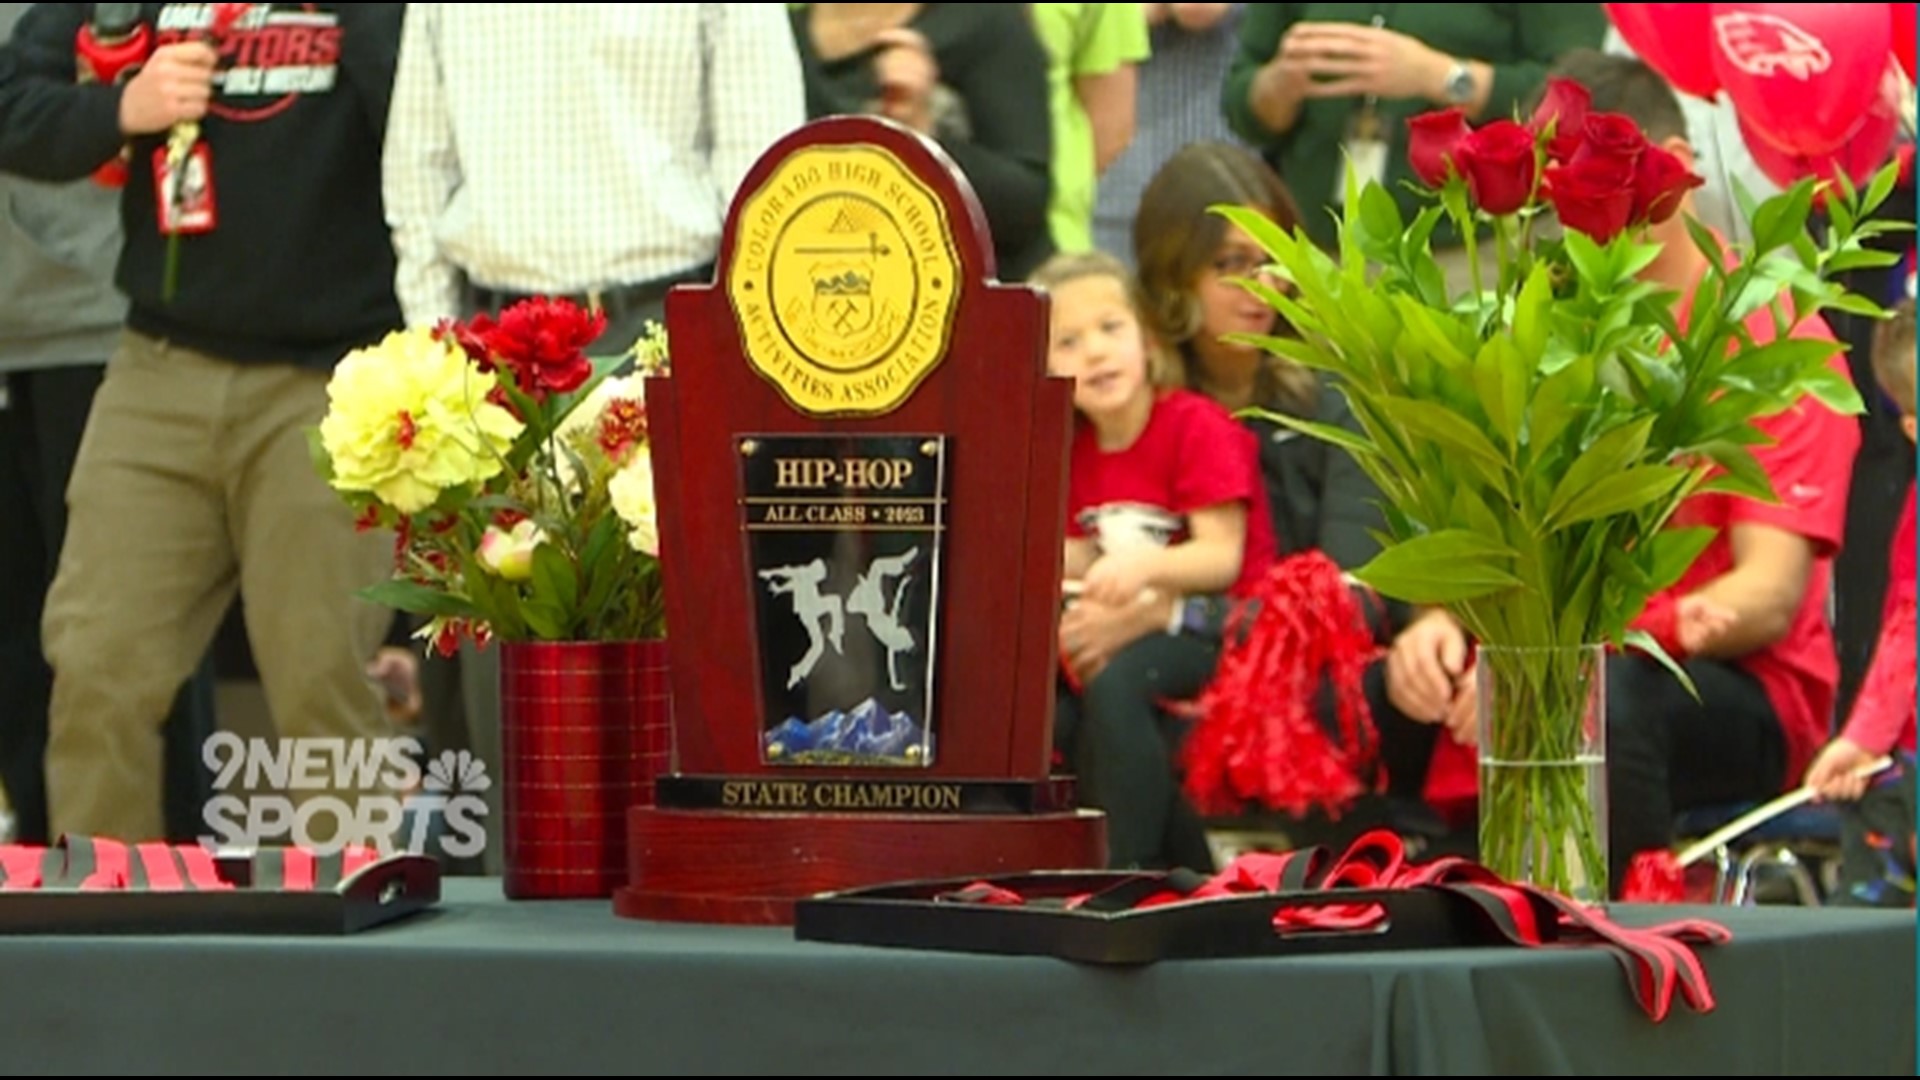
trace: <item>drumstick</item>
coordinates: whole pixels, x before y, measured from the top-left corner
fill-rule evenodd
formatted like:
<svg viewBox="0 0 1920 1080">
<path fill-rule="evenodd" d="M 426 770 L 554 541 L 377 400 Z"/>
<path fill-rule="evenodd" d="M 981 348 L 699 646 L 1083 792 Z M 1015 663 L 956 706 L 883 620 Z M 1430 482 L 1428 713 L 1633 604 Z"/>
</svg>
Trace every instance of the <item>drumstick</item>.
<svg viewBox="0 0 1920 1080">
<path fill-rule="evenodd" d="M 1723 844 L 1780 815 L 1815 798 L 1818 792 L 1810 786 L 1804 786 L 1750 811 L 1699 841 L 1682 850 L 1676 858 L 1681 868 L 1692 864 Z M 1891 766 L 1893 758 L 1884 756 L 1855 770 L 1855 776 L 1870 777 Z"/>
</svg>

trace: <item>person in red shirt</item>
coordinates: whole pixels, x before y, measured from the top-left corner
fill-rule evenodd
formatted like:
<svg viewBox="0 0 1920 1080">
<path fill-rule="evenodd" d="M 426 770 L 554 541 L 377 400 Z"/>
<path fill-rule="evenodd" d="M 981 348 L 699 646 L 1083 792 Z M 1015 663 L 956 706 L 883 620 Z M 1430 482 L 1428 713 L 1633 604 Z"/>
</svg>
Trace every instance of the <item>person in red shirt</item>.
<svg viewBox="0 0 1920 1080">
<path fill-rule="evenodd" d="M 1652 600 L 1634 625 L 1652 634 L 1687 671 L 1700 698 L 1651 658 L 1634 651 L 1610 657 L 1607 675 L 1610 880 L 1617 895 L 1635 854 L 1670 848 L 1676 813 L 1725 803 L 1766 799 L 1797 783 L 1831 729 L 1839 676 L 1837 654 L 1828 615 L 1833 560 L 1840 549 L 1854 461 L 1860 442 L 1859 424 L 1810 398 L 1756 424 L 1772 441 L 1752 449 L 1778 496 L 1773 504 L 1714 492 L 1693 498 L 1675 515 L 1674 526 L 1712 526 L 1720 533 L 1675 586 Z M 1383 742 L 1423 722 L 1433 731 L 1445 727 L 1459 743 L 1473 743 L 1476 714 L 1468 640 L 1451 615 L 1436 610 L 1422 615 L 1398 637 L 1378 672 L 1382 693 L 1373 702 Z M 1581 51 L 1563 60 L 1555 72 L 1588 88 L 1594 110 L 1628 115 L 1654 140 L 1692 167 L 1685 117 L 1666 80 L 1635 59 Z M 1647 231 L 1663 250 L 1641 277 L 1681 294 L 1677 318 L 1685 326 L 1691 299 L 1709 264 L 1685 231 L 1693 209 L 1690 196 L 1672 219 Z M 1816 313 L 1792 326 L 1791 337 L 1834 341 L 1833 369 L 1848 377 L 1841 346 Z M 1756 347 L 1776 337 L 1770 311 L 1762 309 L 1747 325 Z"/>
<path fill-rule="evenodd" d="M 1805 783 L 1841 807 L 1843 818 L 1840 878 L 1834 904 L 1912 907 L 1915 903 L 1916 829 L 1916 648 L 1916 563 L 1915 488 L 1910 481 L 1890 549 L 1882 627 L 1869 668 L 1843 731 L 1823 748 L 1806 773 Z M 1906 299 L 1876 331 L 1872 359 L 1878 384 L 1901 411 L 1903 428 L 1911 441 L 1916 435 L 1916 341 L 1914 300 Z M 1863 770 L 1881 756 L 1894 756 L 1894 767 L 1870 777 Z"/>
<path fill-rule="evenodd" d="M 1054 257 L 1029 279 L 1051 294 L 1049 371 L 1074 380 L 1075 427 L 1070 448 L 1064 603 L 1083 599 L 1109 607 L 1166 603 L 1167 598 L 1198 594 L 1249 595 L 1275 559 L 1275 543 L 1254 436 L 1214 400 L 1174 386 L 1174 366 L 1143 326 L 1132 276 L 1112 255 L 1093 252 Z M 1055 744 L 1076 778 L 1081 804 L 1107 812 L 1109 863 L 1114 867 L 1212 869 L 1212 858 L 1196 816 L 1183 812 L 1172 752 L 1180 734 L 1157 703 L 1191 697 L 1204 687 L 1218 660 L 1219 643 L 1167 631 L 1138 638 L 1103 662 L 1092 662 L 1070 619 L 1062 619 L 1063 684 L 1056 709 Z"/>
</svg>

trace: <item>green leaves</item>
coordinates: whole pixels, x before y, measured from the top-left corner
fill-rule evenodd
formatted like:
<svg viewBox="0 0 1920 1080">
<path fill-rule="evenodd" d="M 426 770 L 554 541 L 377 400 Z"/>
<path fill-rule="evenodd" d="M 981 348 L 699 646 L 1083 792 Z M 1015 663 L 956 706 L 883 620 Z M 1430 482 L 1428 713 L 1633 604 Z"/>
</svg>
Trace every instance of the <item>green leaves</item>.
<svg viewBox="0 0 1920 1080">
<path fill-rule="evenodd" d="M 1445 530 L 1406 540 L 1386 548 L 1354 576 L 1380 593 L 1416 604 L 1447 604 L 1484 597 L 1523 585 L 1509 568 L 1515 552 L 1483 535 L 1463 530 Z"/>
<path fill-rule="evenodd" d="M 1795 238 L 1805 232 L 1806 224 L 1812 208 L 1813 183 L 1801 182 L 1759 204 L 1751 220 L 1754 254 L 1762 255 L 1791 244 Z"/>
<path fill-rule="evenodd" d="M 532 575 L 523 609 L 530 629 L 541 638 L 547 640 L 568 640 L 577 637 L 581 629 L 574 626 L 579 596 L 579 579 L 572 560 L 553 543 L 543 543 L 534 550 Z"/>
<path fill-rule="evenodd" d="M 1767 503 L 1777 502 L 1777 496 L 1765 471 L 1751 451 L 1746 446 L 1730 441 L 1717 441 L 1701 446 L 1698 450 L 1725 471 L 1703 483 L 1701 490 L 1737 495 Z"/>
<path fill-rule="evenodd" d="M 1280 425 L 1340 447 L 1356 455 L 1370 456 L 1378 452 L 1375 444 L 1363 436 L 1342 427 L 1302 419 L 1291 415 L 1258 408 L 1248 408 L 1236 413 L 1239 417 L 1265 420 Z"/>
<path fill-rule="evenodd" d="M 1601 478 L 1548 515 L 1549 528 L 1558 529 L 1611 516 L 1638 513 L 1656 505 L 1673 493 L 1687 477 L 1687 470 L 1667 465 L 1640 465 Z"/>
<path fill-rule="evenodd" d="M 1865 412 L 1865 404 L 1855 383 L 1849 378 L 1830 366 L 1822 365 L 1804 373 L 1801 381 L 1805 392 L 1810 393 L 1828 408 L 1844 415 L 1857 415 Z"/>
<path fill-rule="evenodd" d="M 1645 563 L 1649 590 L 1655 593 L 1667 589 L 1678 581 L 1712 542 L 1718 533 L 1709 527 L 1667 528 L 1655 534 L 1649 541 L 1651 555 Z"/>
<path fill-rule="evenodd" d="M 1569 466 L 1554 487 L 1546 509 L 1545 517 L 1548 523 L 1564 522 L 1570 517 L 1570 508 L 1604 479 L 1624 471 L 1645 453 L 1655 417 L 1645 416 L 1606 431 Z"/>
<path fill-rule="evenodd" d="M 1514 306 L 1513 318 L 1512 345 L 1523 356 L 1540 357 L 1546 355 L 1551 329 L 1552 301 L 1551 270 L 1546 263 L 1536 263 L 1522 285 Z"/>
<path fill-rule="evenodd" d="M 1539 356 L 1541 351 L 1528 351 L 1517 328 L 1514 337 L 1497 336 L 1485 342 L 1473 364 L 1473 380 L 1479 404 L 1491 423 L 1495 434 L 1511 449 L 1518 446 L 1526 416 L 1530 364 L 1526 356 Z"/>
<path fill-rule="evenodd" d="M 357 595 L 369 603 L 420 616 L 466 618 L 475 616 L 479 610 L 469 601 L 434 587 L 403 579 L 391 579 L 360 589 Z"/>
<path fill-rule="evenodd" d="M 1832 361 L 1835 342 L 1790 338 L 1768 319 L 1840 310 L 1882 315 L 1877 306 L 1832 280 L 1838 272 L 1892 261 L 1866 241 L 1903 225 L 1875 216 L 1895 188 L 1896 172 L 1888 169 L 1858 193 L 1845 184 L 1825 195 L 1830 227 L 1818 241 L 1807 233 L 1815 192 L 1808 182 L 1748 208 L 1754 243 L 1741 250 L 1688 216 L 1679 220 L 1708 266 L 1685 301 L 1654 270 L 1664 249 L 1647 234 L 1623 233 L 1603 245 L 1572 229 L 1552 240 L 1533 241 L 1526 216 L 1491 223 L 1494 237 L 1524 245 L 1483 293 L 1450 299 L 1428 246 L 1434 226 L 1449 214 L 1465 227 L 1476 220 L 1463 185 L 1448 185 L 1415 215 L 1406 215 L 1384 187 L 1348 177 L 1339 248 L 1330 254 L 1250 208 L 1215 207 L 1262 245 L 1293 289 L 1243 283 L 1296 327 L 1299 339 L 1258 339 L 1265 350 L 1318 370 L 1345 395 L 1364 434 L 1287 417 L 1271 418 L 1350 454 L 1380 486 L 1390 531 L 1380 555 L 1355 574 L 1384 595 L 1413 603 L 1442 605 L 1500 644 L 1582 644 L 1603 638 L 1617 642 L 1648 597 L 1678 581 L 1713 536 L 1709 531 L 1668 527 L 1681 501 L 1702 490 L 1769 500 L 1772 487 L 1750 448 L 1767 441 L 1753 423 L 1810 397 L 1845 414 L 1863 409 L 1857 387 Z"/>
<path fill-rule="evenodd" d="M 1382 397 L 1378 403 L 1387 416 L 1409 435 L 1438 444 L 1442 449 L 1461 453 L 1495 483 L 1503 483 L 1508 460 L 1493 444 L 1481 429 L 1457 412 L 1437 403 L 1401 397 Z"/>
</svg>

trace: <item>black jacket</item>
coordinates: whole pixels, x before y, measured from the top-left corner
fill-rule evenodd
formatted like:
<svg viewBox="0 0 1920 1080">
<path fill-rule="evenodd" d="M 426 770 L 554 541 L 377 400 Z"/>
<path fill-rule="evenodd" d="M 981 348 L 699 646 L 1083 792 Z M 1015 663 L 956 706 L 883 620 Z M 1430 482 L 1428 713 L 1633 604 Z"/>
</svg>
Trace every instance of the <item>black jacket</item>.
<svg viewBox="0 0 1920 1080">
<path fill-rule="evenodd" d="M 161 293 L 168 241 L 157 229 L 153 156 L 165 147 L 165 134 L 137 138 L 120 209 L 126 239 L 115 279 L 130 301 L 128 323 L 133 329 L 223 358 L 243 362 L 287 362 L 328 370 L 341 356 L 403 324 L 393 285 L 395 262 L 381 195 L 381 155 L 404 4 L 347 3 L 304 5 L 257 5 L 222 51 L 212 111 L 201 123 L 202 139 L 211 153 L 217 225 L 210 233 L 180 237 L 176 295 L 168 302 Z M 78 181 L 119 153 L 124 142 L 118 122 L 121 87 L 76 83 L 75 41 L 94 4 L 35 4 L 0 51 L 0 170 L 43 181 Z M 159 44 L 193 34 L 208 4 L 147 4 L 142 11 Z"/>
<path fill-rule="evenodd" d="M 1249 417 L 1242 422 L 1259 436 L 1261 466 L 1279 552 L 1283 556 L 1318 548 L 1345 570 L 1354 570 L 1373 558 L 1381 546 L 1371 533 L 1385 528 L 1385 519 L 1379 507 L 1379 492 L 1370 478 L 1344 449 L 1272 421 Z M 1322 382 L 1314 422 L 1362 433 L 1343 394 Z"/>
<path fill-rule="evenodd" d="M 1374 533 L 1386 530 L 1378 487 L 1346 451 L 1323 440 L 1305 435 L 1274 421 L 1251 417 L 1241 419 L 1260 439 L 1259 457 L 1280 558 L 1316 548 L 1344 570 L 1351 571 L 1367 564 L 1381 549 Z M 1183 622 L 1185 632 L 1218 639 L 1232 610 L 1223 597 L 1190 598 Z M 1343 394 L 1322 381 L 1313 421 L 1362 433 Z M 1361 598 L 1379 640 L 1387 641 L 1407 622 L 1407 606 L 1364 594 Z M 1267 411 L 1287 411 L 1274 404 Z"/>
</svg>

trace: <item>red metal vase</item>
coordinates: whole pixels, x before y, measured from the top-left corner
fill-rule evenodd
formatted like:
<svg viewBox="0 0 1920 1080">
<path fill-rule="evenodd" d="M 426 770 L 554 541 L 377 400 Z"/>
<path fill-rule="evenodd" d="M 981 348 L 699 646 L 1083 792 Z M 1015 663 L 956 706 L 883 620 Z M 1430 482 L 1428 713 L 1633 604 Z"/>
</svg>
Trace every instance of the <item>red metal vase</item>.
<svg viewBox="0 0 1920 1080">
<path fill-rule="evenodd" d="M 500 643 L 503 794 L 504 893 L 511 899 L 608 898 L 626 879 L 625 815 L 630 806 L 652 804 L 654 778 L 670 768 L 671 704 L 665 641 Z"/>
</svg>

